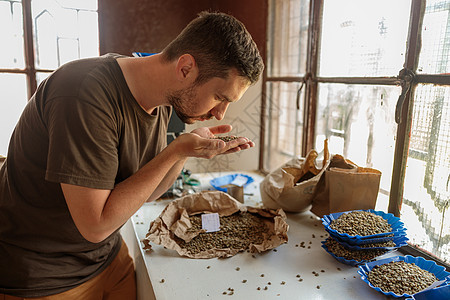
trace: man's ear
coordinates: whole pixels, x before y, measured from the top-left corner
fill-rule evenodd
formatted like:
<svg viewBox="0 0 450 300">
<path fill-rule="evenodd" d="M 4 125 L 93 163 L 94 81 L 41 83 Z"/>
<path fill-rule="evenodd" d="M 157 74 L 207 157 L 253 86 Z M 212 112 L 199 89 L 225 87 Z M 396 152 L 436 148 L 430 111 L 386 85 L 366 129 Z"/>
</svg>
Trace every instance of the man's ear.
<svg viewBox="0 0 450 300">
<path fill-rule="evenodd" d="M 182 54 L 178 59 L 176 67 L 177 78 L 182 81 L 188 80 L 193 82 L 197 77 L 198 75 L 198 68 L 196 64 L 195 58 L 192 55 L 188 54 Z"/>
</svg>

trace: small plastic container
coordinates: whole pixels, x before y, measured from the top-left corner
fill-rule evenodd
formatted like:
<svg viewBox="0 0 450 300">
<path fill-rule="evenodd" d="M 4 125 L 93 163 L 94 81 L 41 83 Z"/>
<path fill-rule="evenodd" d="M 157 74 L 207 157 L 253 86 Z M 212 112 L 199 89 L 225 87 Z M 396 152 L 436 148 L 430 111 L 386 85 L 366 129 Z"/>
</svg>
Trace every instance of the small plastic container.
<svg viewBox="0 0 450 300">
<path fill-rule="evenodd" d="M 247 180 L 242 186 L 244 187 L 253 182 L 254 180 L 252 177 L 244 174 L 229 174 L 231 175 L 227 175 L 215 178 L 211 180 L 210 179 L 210 184 L 216 189 L 223 192 L 227 192 L 227 190 L 224 186 L 228 185 L 233 183 L 237 177 L 242 178 L 246 178 Z"/>
<path fill-rule="evenodd" d="M 238 201 L 244 204 L 244 187 L 253 182 L 254 180 L 253 178 L 247 175 L 241 174 L 230 174 L 210 180 L 210 184 L 216 189 L 220 191 L 228 193 L 232 197 Z"/>
</svg>

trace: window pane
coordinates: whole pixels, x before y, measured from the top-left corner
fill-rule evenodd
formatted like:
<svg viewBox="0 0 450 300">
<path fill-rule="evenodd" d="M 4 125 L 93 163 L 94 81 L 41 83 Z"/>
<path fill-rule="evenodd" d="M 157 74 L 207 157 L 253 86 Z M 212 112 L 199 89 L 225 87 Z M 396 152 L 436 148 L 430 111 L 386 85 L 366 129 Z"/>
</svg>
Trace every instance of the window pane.
<svg viewBox="0 0 450 300">
<path fill-rule="evenodd" d="M 54 69 L 67 62 L 80 58 L 97 56 L 99 52 L 97 15 L 96 10 L 97 5 L 95 0 L 77 1 L 34 0 L 32 0 L 32 6 L 33 22 L 36 34 L 35 38 L 36 60 L 37 68 Z"/>
<path fill-rule="evenodd" d="M 315 150 L 323 152 L 323 141 L 328 138 L 329 153 L 342 155 L 360 166 L 374 168 L 382 172 L 380 187 L 381 193 L 377 201 L 377 209 L 387 211 L 388 205 L 388 196 L 390 189 L 397 126 L 394 119 L 396 102 L 401 91 L 400 87 L 380 86 L 371 86 L 336 84 L 320 84 L 318 92 L 318 108 L 317 106 Z"/>
<path fill-rule="evenodd" d="M 266 123 L 267 125 L 265 145 L 265 168 L 271 171 L 288 161 L 293 157 L 301 154 L 301 146 L 303 126 L 302 120 L 304 96 L 302 92 L 300 99 L 300 109 L 298 110 L 296 106 L 297 92 L 299 88 L 299 83 L 268 82 L 267 85 Z"/>
<path fill-rule="evenodd" d="M 80 11 L 78 15 L 79 24 L 83 24 L 78 29 L 80 45 L 80 58 L 99 56 L 99 44 L 98 21 L 98 13 L 91 11 Z M 88 1 L 91 2 L 97 3 L 97 1 Z"/>
<path fill-rule="evenodd" d="M 36 77 L 37 85 L 39 86 L 43 80 L 44 80 L 52 73 L 48 72 L 38 72 L 36 73 Z"/>
<path fill-rule="evenodd" d="M 0 39 L 1 43 L 0 50 L 0 68 L 14 68 L 23 69 L 25 65 L 23 53 L 24 53 L 23 36 L 22 7 L 21 2 L 0 0 Z"/>
<path fill-rule="evenodd" d="M 450 185 L 450 87 L 426 85 L 418 85 L 415 94 L 408 159 L 407 163 L 401 217 L 408 230 L 408 236 L 411 242 L 449 262 L 450 258 L 450 215 L 449 211 Z"/>
<path fill-rule="evenodd" d="M 92 10 L 96 11 L 97 9 L 97 1 L 87 0 L 58 0 L 57 2 L 63 7 L 67 8 L 71 8 L 88 10 Z M 35 1 L 37 0 L 32 0 Z"/>
<path fill-rule="evenodd" d="M 270 3 L 270 19 L 269 32 L 270 36 L 268 46 L 269 52 L 268 72 L 269 76 L 303 76 L 306 70 L 307 44 L 307 39 L 309 19 L 309 0 L 272 0 Z"/>
<path fill-rule="evenodd" d="M 324 0 L 323 25 L 321 43 L 321 50 L 319 62 L 319 75 L 324 77 L 347 76 L 351 77 L 364 76 L 397 76 L 404 64 L 411 0 L 381 0 L 377 1 L 365 0 Z"/>
<path fill-rule="evenodd" d="M 419 61 L 418 72 L 421 73 L 433 74 L 450 73 L 450 66 L 449 62 L 450 54 L 450 20 L 449 16 L 450 6 L 450 1 L 436 0 L 427 0 L 422 30 L 422 43 Z"/>
<path fill-rule="evenodd" d="M 27 88 L 25 75 L 19 74 L 0 74 L 0 90 L 2 91 L 2 95 L 0 98 L 0 106 L 1 104 L 0 113 L 1 126 L 0 137 L 0 154 L 6 156 L 10 138 L 14 128 L 27 102 Z"/>
</svg>

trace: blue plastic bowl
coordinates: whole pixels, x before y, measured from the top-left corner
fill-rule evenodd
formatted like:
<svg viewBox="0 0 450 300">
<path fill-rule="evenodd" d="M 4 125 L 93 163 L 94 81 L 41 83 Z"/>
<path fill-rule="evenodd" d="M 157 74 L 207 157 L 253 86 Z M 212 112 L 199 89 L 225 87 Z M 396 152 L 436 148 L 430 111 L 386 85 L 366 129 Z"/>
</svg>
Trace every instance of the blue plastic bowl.
<svg viewBox="0 0 450 300">
<path fill-rule="evenodd" d="M 437 287 L 433 289 L 421 291 L 413 295 L 412 298 L 408 298 L 407 300 L 429 300 L 446 299 L 450 299 L 450 285 L 446 285 Z"/>
<path fill-rule="evenodd" d="M 343 214 L 353 212 L 350 211 L 335 213 L 323 216 L 322 221 L 326 231 L 332 236 L 338 239 L 338 240 L 346 242 L 352 245 L 358 245 L 362 244 L 384 242 L 389 240 L 393 240 L 394 237 L 406 236 L 406 228 L 404 228 L 404 223 L 400 221 L 400 218 L 394 216 L 393 214 L 380 211 L 376 211 L 372 209 L 367 210 L 353 210 L 356 211 L 365 211 L 373 213 L 382 217 L 388 222 L 392 229 L 392 231 L 387 233 L 383 233 L 365 236 L 356 235 L 354 236 L 349 235 L 346 233 L 340 233 L 330 227 L 331 223 L 338 218 Z M 390 234 L 393 234 L 393 236 L 389 237 Z"/>
<path fill-rule="evenodd" d="M 359 268 L 358 274 L 361 275 L 361 279 L 365 282 L 372 288 L 382 293 L 387 296 L 390 296 L 398 298 L 401 297 L 412 297 L 412 295 L 407 294 L 399 295 L 392 292 L 387 293 L 383 291 L 379 288 L 374 286 L 369 282 L 367 277 L 369 272 L 371 271 L 373 267 L 395 261 L 404 261 L 407 263 L 413 263 L 424 270 L 434 274 L 439 281 L 444 280 L 446 281 L 440 286 L 444 286 L 450 284 L 450 272 L 445 271 L 445 267 L 437 265 L 434 261 L 426 260 L 421 257 L 416 257 L 409 255 L 404 256 L 398 256 L 380 260 L 366 263 L 364 265 L 360 265 Z M 421 292 L 414 294 L 416 295 L 421 293 Z"/>
<path fill-rule="evenodd" d="M 372 250 L 379 249 L 390 250 L 394 250 L 407 245 L 407 241 L 410 240 L 405 236 L 394 236 L 392 240 L 395 244 L 395 246 L 389 247 L 369 247 L 371 248 L 365 247 L 361 247 L 358 245 L 353 245 L 348 243 L 344 241 L 339 241 L 344 247 L 350 250 Z"/>
<path fill-rule="evenodd" d="M 210 179 L 210 184 L 217 190 L 224 192 L 228 192 L 227 191 L 226 189 L 221 187 L 222 186 L 229 184 L 238 176 L 242 176 L 246 178 L 247 178 L 247 182 L 243 185 L 244 187 L 253 182 L 254 180 L 252 177 L 244 174 L 229 174 L 231 175 L 227 175 L 220 177 L 215 178 L 211 180 Z"/>
<path fill-rule="evenodd" d="M 339 257 L 334 254 L 335 253 L 330 252 L 325 244 L 326 242 L 326 240 L 321 242 L 322 244 L 322 248 L 324 248 L 327 253 L 328 253 L 341 263 L 353 266 L 357 266 L 374 260 L 378 258 L 376 257 L 371 260 L 365 260 L 357 261 L 353 259 L 351 260 L 346 259 L 343 257 Z M 383 256 L 393 251 L 394 250 L 391 250 L 384 253 L 381 255 L 377 257 L 379 257 Z"/>
</svg>

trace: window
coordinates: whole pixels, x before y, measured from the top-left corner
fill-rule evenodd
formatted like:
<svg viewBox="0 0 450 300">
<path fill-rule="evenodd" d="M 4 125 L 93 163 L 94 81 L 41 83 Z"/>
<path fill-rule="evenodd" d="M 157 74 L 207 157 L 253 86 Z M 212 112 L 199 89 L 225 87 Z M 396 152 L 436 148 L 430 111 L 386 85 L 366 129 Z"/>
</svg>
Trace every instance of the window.
<svg viewBox="0 0 450 300">
<path fill-rule="evenodd" d="M 98 56 L 99 52 L 97 10 L 97 0 L 85 0 L 81 1 L 71 0 L 0 0 L 0 41 L 2 45 L 0 49 L 0 88 L 2 92 L 1 105 L 0 114 L 2 125 L 0 133 L 0 154 L 5 155 L 11 134 L 18 119 L 30 96 L 35 92 L 37 85 L 55 69 L 66 62 L 80 58 Z"/>
<path fill-rule="evenodd" d="M 259 164 L 268 171 L 280 166 L 292 156 L 305 155 L 309 149 L 323 150 L 323 140 L 328 139 L 330 153 L 340 154 L 361 166 L 376 168 L 382 172 L 380 188 L 376 209 L 391 212 L 402 218 L 406 225 L 411 246 L 422 249 L 448 263 L 450 259 L 450 193 L 449 188 L 450 174 L 450 0 L 378 0 L 270 0 L 269 5 L 269 27 L 267 76 L 265 80 L 264 118 L 265 138 L 263 161 Z"/>
</svg>

